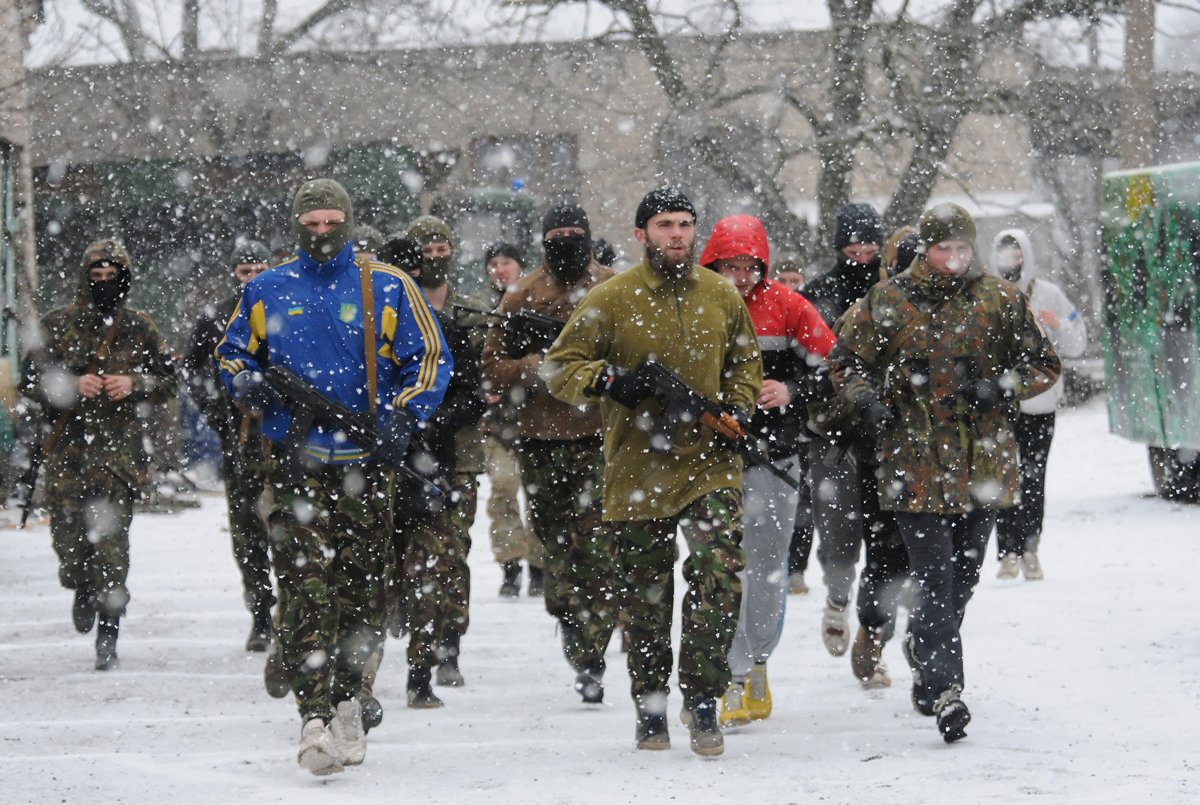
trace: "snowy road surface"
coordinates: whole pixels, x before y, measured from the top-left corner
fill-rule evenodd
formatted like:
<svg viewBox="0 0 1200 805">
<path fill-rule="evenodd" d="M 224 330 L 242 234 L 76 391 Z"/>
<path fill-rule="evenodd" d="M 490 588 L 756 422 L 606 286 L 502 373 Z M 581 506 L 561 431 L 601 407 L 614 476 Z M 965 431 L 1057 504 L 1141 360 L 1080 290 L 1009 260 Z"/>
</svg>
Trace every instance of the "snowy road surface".
<svg viewBox="0 0 1200 805">
<path fill-rule="evenodd" d="M 1144 448 L 1107 435 L 1102 406 L 1062 414 L 1051 462 L 1043 582 L 998 582 L 991 556 L 963 631 L 972 722 L 967 739 L 951 747 L 909 706 L 907 669 L 894 642 L 885 651 L 897 684 L 868 694 L 852 679 L 847 658 L 830 658 L 819 641 L 820 596 L 791 597 L 783 641 L 769 668 L 776 710 L 770 719 L 727 735 L 725 757 L 701 761 L 689 751 L 674 692 L 671 705 L 672 751 L 650 754 L 633 750 L 634 716 L 621 654 L 611 648 L 606 706 L 581 706 L 540 600 L 501 601 L 483 521 L 476 524 L 471 629 L 462 646 L 467 688 L 440 691 L 448 706 L 435 712 L 405 709 L 402 645 L 391 640 L 376 692 L 387 710 L 383 724 L 370 734 L 366 764 L 330 778 L 312 778 L 295 764 L 299 722 L 291 700 L 268 699 L 261 685 L 262 656 L 240 650 L 249 626 L 224 526 L 222 498 L 205 496 L 202 508 L 176 516 L 138 515 L 132 532 L 131 606 L 120 637 L 120 670 L 93 672 L 93 636 L 76 635 L 69 622 L 70 594 L 59 588 L 47 529 L 4 530 L 0 585 L 4 617 L 0 627 L 0 801 L 8 803 L 390 802 L 591 803 L 650 802 L 990 802 L 1035 799 L 1046 802 L 1194 802 L 1200 800 L 1200 614 L 1194 582 L 1200 573 L 1197 509 L 1151 498 Z"/>
</svg>

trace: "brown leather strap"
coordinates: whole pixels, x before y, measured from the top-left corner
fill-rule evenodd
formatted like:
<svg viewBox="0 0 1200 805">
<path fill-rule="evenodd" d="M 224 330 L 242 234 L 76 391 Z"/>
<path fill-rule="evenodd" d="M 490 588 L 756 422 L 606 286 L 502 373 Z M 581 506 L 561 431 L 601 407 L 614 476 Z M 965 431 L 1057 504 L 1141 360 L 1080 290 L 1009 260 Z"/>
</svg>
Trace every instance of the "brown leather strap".
<svg viewBox="0 0 1200 805">
<path fill-rule="evenodd" d="M 364 332 L 365 356 L 369 404 L 372 415 L 377 414 L 377 382 L 375 318 L 372 273 L 368 261 L 359 257 L 359 262 L 362 304 L 362 317 Z"/>
</svg>

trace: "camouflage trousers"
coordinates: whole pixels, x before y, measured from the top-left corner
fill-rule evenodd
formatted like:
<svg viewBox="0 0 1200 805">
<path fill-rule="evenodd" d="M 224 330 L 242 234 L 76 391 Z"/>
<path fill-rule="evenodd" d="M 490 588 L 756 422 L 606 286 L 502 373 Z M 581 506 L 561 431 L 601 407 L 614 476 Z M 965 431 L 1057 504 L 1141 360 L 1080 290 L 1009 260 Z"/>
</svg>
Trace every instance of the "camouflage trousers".
<svg viewBox="0 0 1200 805">
<path fill-rule="evenodd" d="M 59 563 L 59 578 L 62 586 L 69 589 L 90 588 L 94 591 L 94 605 L 99 613 L 119 617 L 123 615 L 130 595 L 126 585 L 129 568 L 129 529 L 132 521 L 134 496 L 126 484 L 114 478 L 107 489 L 79 489 L 75 494 L 54 494 L 49 500 L 51 538 Z"/>
<path fill-rule="evenodd" d="M 259 500 L 263 490 L 265 469 L 258 439 L 252 444 L 242 446 L 231 440 L 229 444 L 223 444 L 223 476 L 229 515 L 229 523 L 233 552 L 242 579 L 244 604 L 256 617 L 269 611 L 274 602 L 267 531 L 264 519 L 259 509 Z"/>
<path fill-rule="evenodd" d="M 438 658 L 438 652 L 447 634 L 454 634 L 454 624 L 446 622 L 455 617 L 456 611 L 447 602 L 447 592 L 455 587 L 454 575 L 459 571 L 456 565 L 445 558 L 446 534 L 452 528 L 450 513 L 442 512 L 427 521 L 413 521 L 397 529 L 395 541 L 398 593 L 402 598 L 409 639 L 407 657 L 410 679 L 429 681 L 431 670 Z"/>
<path fill-rule="evenodd" d="M 469 625 L 470 573 L 468 558 L 472 543 L 470 530 L 474 523 L 478 501 L 478 478 L 476 473 L 455 473 L 454 490 L 458 497 L 456 504 L 449 509 L 449 516 L 446 521 L 438 520 L 441 543 L 440 557 L 447 565 L 445 594 L 437 632 L 440 645 L 452 645 L 456 654 L 458 640 L 466 633 Z"/>
<path fill-rule="evenodd" d="M 602 442 L 597 438 L 574 441 L 523 441 L 518 449 L 522 478 L 526 491 L 532 528 L 544 550 L 545 609 L 560 622 L 564 653 L 573 669 L 604 672 L 604 654 L 616 622 L 615 569 L 612 555 L 600 538 L 603 463 Z"/>
<path fill-rule="evenodd" d="M 490 522 L 489 536 L 495 560 L 501 564 L 523 559 L 528 561 L 531 567 L 541 568 L 544 563 L 541 544 L 522 520 L 520 493 L 521 478 L 517 455 L 513 447 L 507 446 L 494 436 L 487 435 L 484 442 L 485 465 L 491 488 L 487 504 L 487 512 Z"/>
<path fill-rule="evenodd" d="M 273 479 L 280 476 L 276 461 L 269 461 L 263 498 L 268 515 L 268 529 L 280 590 L 278 624 L 283 663 L 303 721 L 316 717 L 329 720 L 337 703 L 354 695 L 360 689 L 363 666 L 383 639 L 385 571 L 388 535 L 391 531 L 392 473 L 367 465 L 309 465 L 302 481 L 294 485 L 276 484 Z"/>
<path fill-rule="evenodd" d="M 641 703 L 649 697 L 666 697 L 672 663 L 671 626 L 674 597 L 674 564 L 678 554 L 677 529 L 682 532 L 690 553 L 683 563 L 683 577 L 688 587 L 682 602 L 682 633 L 678 673 L 680 690 L 686 698 L 722 696 L 732 677 L 727 660 L 736 629 L 741 597 L 741 583 L 737 575 L 743 568 L 741 490 L 723 489 L 704 495 L 675 517 L 651 520 L 607 523 L 621 581 L 619 604 L 620 621 L 629 640 L 628 663 L 633 698 Z"/>
</svg>

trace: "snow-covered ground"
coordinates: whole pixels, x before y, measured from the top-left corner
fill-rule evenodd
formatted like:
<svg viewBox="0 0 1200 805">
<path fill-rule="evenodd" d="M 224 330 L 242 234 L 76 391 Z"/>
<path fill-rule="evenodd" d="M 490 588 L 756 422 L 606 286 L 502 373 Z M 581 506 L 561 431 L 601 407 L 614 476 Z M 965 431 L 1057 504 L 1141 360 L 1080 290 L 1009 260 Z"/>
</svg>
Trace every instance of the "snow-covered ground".
<svg viewBox="0 0 1200 805">
<path fill-rule="evenodd" d="M 204 497 L 202 508 L 174 516 L 138 515 L 132 530 L 131 610 L 122 625 L 119 671 L 93 672 L 93 637 L 76 635 L 69 622 L 70 593 L 59 588 L 46 527 L 1 531 L 0 592 L 0 802 L 520 802 L 941 802 L 1006 801 L 1037 797 L 1046 802 L 1200 801 L 1200 615 L 1194 581 L 1200 574 L 1195 509 L 1152 498 L 1144 448 L 1108 436 L 1101 405 L 1062 414 L 1051 462 L 1043 582 L 998 582 L 990 559 L 966 620 L 967 700 L 975 717 L 966 740 L 947 747 L 930 721 L 913 713 L 908 698 L 908 674 L 896 644 L 885 651 L 897 682 L 891 689 L 866 694 L 851 676 L 847 658 L 830 658 L 819 641 L 820 595 L 791 597 L 784 639 L 769 668 L 776 710 L 770 719 L 727 735 L 725 756 L 703 761 L 691 753 L 671 699 L 673 750 L 661 754 L 633 750 L 633 712 L 620 652 L 609 650 L 608 704 L 593 709 L 579 703 L 540 599 L 500 600 L 483 521 L 476 526 L 472 620 L 461 663 L 469 685 L 440 693 L 448 706 L 436 712 L 405 709 L 402 647 L 392 640 L 376 690 L 386 709 L 385 721 L 370 736 L 366 764 L 329 778 L 311 778 L 294 761 L 300 723 L 291 701 L 268 699 L 261 685 L 262 657 L 240 649 L 248 628 L 218 495 Z"/>
</svg>

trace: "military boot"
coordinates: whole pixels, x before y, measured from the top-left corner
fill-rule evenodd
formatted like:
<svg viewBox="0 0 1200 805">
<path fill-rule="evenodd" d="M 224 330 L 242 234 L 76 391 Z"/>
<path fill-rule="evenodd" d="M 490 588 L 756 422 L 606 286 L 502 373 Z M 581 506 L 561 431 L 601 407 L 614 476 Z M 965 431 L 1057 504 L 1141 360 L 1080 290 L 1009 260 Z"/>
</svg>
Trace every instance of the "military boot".
<svg viewBox="0 0 1200 805">
<path fill-rule="evenodd" d="M 544 594 L 544 573 L 543 569 L 529 566 L 529 580 L 527 593 L 529 597 L 542 597 Z"/>
<path fill-rule="evenodd" d="M 268 648 L 270 643 L 272 626 L 271 616 L 269 608 L 264 609 L 256 608 L 253 613 L 252 627 L 245 643 L 245 650 L 252 652 L 265 652 Z"/>
<path fill-rule="evenodd" d="M 437 655 L 441 658 L 437 668 L 436 681 L 439 686 L 460 687 L 465 685 L 465 681 L 458 664 L 460 641 L 459 635 L 447 636 L 437 650 Z"/>
<path fill-rule="evenodd" d="M 93 603 L 93 592 L 90 585 L 82 584 L 75 589 L 72 612 L 73 623 L 77 632 L 86 634 L 91 631 L 96 621 L 96 610 Z"/>
<path fill-rule="evenodd" d="M 636 748 L 640 750 L 660 751 L 670 749 L 670 740 L 666 716 L 661 707 L 665 706 L 666 694 L 662 693 L 643 697 L 637 702 L 637 719 L 635 733 Z M 647 705 L 647 700 L 655 702 L 654 706 Z"/>
<path fill-rule="evenodd" d="M 96 642 L 96 654 L 95 669 L 99 671 L 108 671 L 118 666 L 118 660 L 116 648 L 119 629 L 119 618 L 114 616 L 100 615 L 98 619 L 98 626 Z"/>
<path fill-rule="evenodd" d="M 502 564 L 503 576 L 502 584 L 499 590 L 500 597 L 505 598 L 515 598 L 519 596 L 521 583 L 521 564 L 517 561 L 510 561 Z"/>
<path fill-rule="evenodd" d="M 383 719 L 383 710 L 381 704 L 373 694 L 373 688 L 383 657 L 383 646 L 379 645 L 372 653 L 365 664 L 362 674 L 362 680 L 358 697 L 360 703 L 364 734 L 380 724 Z"/>
<path fill-rule="evenodd" d="M 434 709 L 444 707 L 444 702 L 434 694 L 430 683 L 431 675 L 429 669 L 418 669 L 410 668 L 407 684 L 406 698 L 408 707 L 415 709 Z"/>
<path fill-rule="evenodd" d="M 603 702 L 604 690 L 602 680 L 603 672 L 593 668 L 586 668 L 577 674 L 574 686 L 576 692 L 580 694 L 583 704 L 599 704 Z"/>
<path fill-rule="evenodd" d="M 911 696 L 912 704 L 917 712 L 925 716 L 935 716 L 934 703 L 926 688 L 924 678 L 924 665 L 916 658 L 913 647 L 914 639 L 910 632 L 905 637 L 900 646 L 912 673 L 913 682 Z"/>
<path fill-rule="evenodd" d="M 681 721 L 690 731 L 690 747 L 694 753 L 703 756 L 717 756 L 723 754 L 724 749 L 723 736 L 719 728 L 716 700 L 709 697 L 694 697 L 686 701 L 681 712 Z"/>
<path fill-rule="evenodd" d="M 282 648 L 277 633 L 271 642 L 271 646 L 264 667 L 264 685 L 269 695 L 273 698 L 285 698 L 290 691 L 290 683 L 283 659 Z"/>
</svg>

